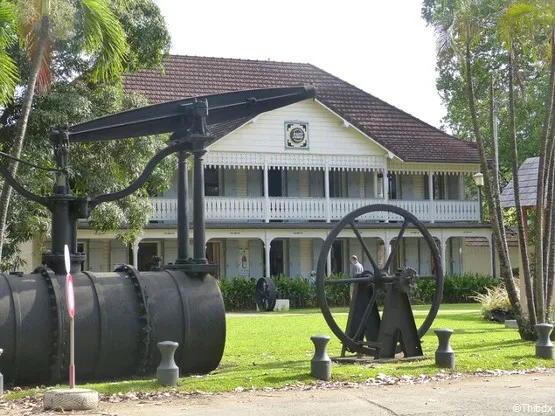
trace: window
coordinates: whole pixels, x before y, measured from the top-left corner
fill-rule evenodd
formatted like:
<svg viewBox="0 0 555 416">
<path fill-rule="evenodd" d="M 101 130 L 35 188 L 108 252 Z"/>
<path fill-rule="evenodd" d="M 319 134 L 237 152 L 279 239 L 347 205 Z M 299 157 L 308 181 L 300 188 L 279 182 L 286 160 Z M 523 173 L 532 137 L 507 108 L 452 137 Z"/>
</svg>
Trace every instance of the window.
<svg viewBox="0 0 555 416">
<path fill-rule="evenodd" d="M 377 184 L 376 197 L 379 198 L 384 198 L 384 186 L 383 173 L 379 172 L 381 173 L 377 173 Z"/>
<path fill-rule="evenodd" d="M 205 196 L 220 196 L 220 191 L 219 168 L 210 168 L 206 167 L 204 171 L 205 189 Z"/>
<path fill-rule="evenodd" d="M 445 175 L 441 174 L 439 175 L 434 175 L 433 177 L 434 199 L 437 200 L 442 200 L 446 199 L 445 190 Z"/>
<path fill-rule="evenodd" d="M 330 171 L 329 175 L 330 197 L 346 197 L 347 193 L 346 172 L 340 171 Z"/>
<path fill-rule="evenodd" d="M 398 191 L 397 183 L 398 183 L 397 179 L 397 175 L 391 173 L 387 175 L 389 176 L 388 177 L 389 192 L 388 197 L 390 199 L 397 199 L 400 193 Z"/>
<path fill-rule="evenodd" d="M 86 246 L 85 242 L 78 242 L 77 245 L 77 251 L 78 253 L 86 255 Z M 87 264 L 86 264 L 88 259 L 86 257 L 85 260 L 82 264 L 81 267 L 81 271 L 87 270 Z"/>
<path fill-rule="evenodd" d="M 332 273 L 346 273 L 344 266 L 345 264 L 344 248 L 345 246 L 343 240 L 337 240 L 333 242 L 331 252 L 331 269 Z"/>
</svg>

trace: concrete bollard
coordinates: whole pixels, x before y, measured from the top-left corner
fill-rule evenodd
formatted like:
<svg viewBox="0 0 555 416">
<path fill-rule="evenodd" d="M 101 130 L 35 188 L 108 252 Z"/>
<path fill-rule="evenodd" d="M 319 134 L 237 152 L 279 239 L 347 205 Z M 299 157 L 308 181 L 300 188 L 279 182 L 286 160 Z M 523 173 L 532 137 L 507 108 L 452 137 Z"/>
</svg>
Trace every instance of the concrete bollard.
<svg viewBox="0 0 555 416">
<path fill-rule="evenodd" d="M 317 379 L 327 381 L 331 380 L 331 360 L 328 355 L 326 350 L 328 342 L 330 341 L 330 337 L 323 335 L 316 335 L 311 337 L 311 339 L 314 344 L 315 349 L 315 353 L 311 361 L 311 375 Z"/>
<path fill-rule="evenodd" d="M 161 356 L 161 361 L 156 373 L 157 379 L 161 384 L 168 386 L 177 384 L 179 377 L 179 369 L 175 363 L 174 358 L 175 352 L 179 345 L 177 342 L 168 341 L 165 341 L 157 343 Z"/>
<path fill-rule="evenodd" d="M 435 353 L 435 361 L 436 365 L 441 367 L 453 369 L 455 368 L 455 354 L 449 343 L 450 338 L 453 333 L 453 329 L 437 329 L 433 332 L 435 332 L 439 340 L 439 344 L 438 348 Z"/>
<path fill-rule="evenodd" d="M 1 372 L 0 373 L 0 396 L 3 395 L 3 376 Z M 3 351 L 3 349 L 0 349 L 0 356 L 2 355 Z"/>
<path fill-rule="evenodd" d="M 550 339 L 550 335 L 553 328 L 553 324 L 544 323 L 536 324 L 535 327 L 538 334 L 538 339 L 536 345 L 536 357 L 550 359 L 554 359 L 554 348 L 553 344 Z"/>
</svg>

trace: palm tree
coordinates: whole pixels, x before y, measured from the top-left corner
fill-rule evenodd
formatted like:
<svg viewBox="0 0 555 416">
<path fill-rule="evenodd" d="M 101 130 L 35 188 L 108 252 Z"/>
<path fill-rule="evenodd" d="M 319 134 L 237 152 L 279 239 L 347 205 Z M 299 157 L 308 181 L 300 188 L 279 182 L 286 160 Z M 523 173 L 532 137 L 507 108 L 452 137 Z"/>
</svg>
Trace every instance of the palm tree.
<svg viewBox="0 0 555 416">
<path fill-rule="evenodd" d="M 483 29 L 481 25 L 482 9 L 482 2 L 478 0 L 445 0 L 437 7 L 436 14 L 432 19 L 437 38 L 438 54 L 447 53 L 453 53 L 460 64 L 466 87 L 466 92 L 472 125 L 472 129 L 477 145 L 480 161 L 481 169 L 484 175 L 484 185 L 485 200 L 488 206 L 491 217 L 494 239 L 497 247 L 500 260 L 500 273 L 504 281 L 508 296 L 520 328 L 521 336 L 528 337 L 526 325 L 512 271 L 502 212 L 499 199 L 500 187 L 497 170 L 492 171 L 487 159 L 486 146 L 478 116 L 475 93 L 473 68 L 474 60 L 473 49 L 483 36 Z"/>
<path fill-rule="evenodd" d="M 49 80 L 48 69 L 52 46 L 55 39 L 57 22 L 61 27 L 68 22 L 58 22 L 52 19 L 52 11 L 58 10 L 63 7 L 75 9 L 82 21 L 84 37 L 81 52 L 96 56 L 90 75 L 92 81 L 104 81 L 118 75 L 123 70 L 123 60 L 128 48 L 125 38 L 125 34 L 120 23 L 111 11 L 109 0 L 18 0 L 15 4 L 16 9 L 19 13 L 19 21 L 18 36 L 24 43 L 28 52 L 31 71 L 23 96 L 21 113 L 17 125 L 12 154 L 15 158 L 19 158 L 23 149 L 26 130 L 36 88 L 45 88 Z M 2 258 L 2 249 L 6 240 L 7 217 L 11 195 L 11 187 L 5 182 L 0 197 L 0 262 Z M 17 173 L 18 163 L 14 161 L 10 164 L 9 171 L 14 177 Z"/>
<path fill-rule="evenodd" d="M 516 130 L 515 103 L 515 93 L 514 88 L 517 69 L 516 56 L 516 42 L 522 48 L 525 43 L 523 36 L 527 26 L 532 22 L 531 16 L 535 11 L 535 6 L 525 3 L 515 3 L 507 7 L 499 20 L 499 30 L 503 47 L 507 51 L 508 67 L 508 96 L 509 118 L 509 131 L 512 153 L 512 170 L 515 206 L 520 250 L 522 265 L 521 275 L 524 281 L 530 323 L 533 327 L 537 322 L 539 311 L 536 311 L 538 290 L 542 289 L 532 282 L 528 243 L 526 237 L 524 219 L 520 196 L 519 177 L 518 173 L 519 167 L 518 146 Z M 547 114 L 548 119 L 551 109 Z M 550 123 L 545 123 L 544 128 Z"/>
<path fill-rule="evenodd" d="M 6 51 L 7 47 L 11 45 L 14 40 L 14 27 L 15 17 L 14 10 L 11 4 L 4 2 L 0 2 L 0 107 L 11 99 L 12 99 L 15 87 L 17 83 L 18 73 L 15 63 Z"/>
<path fill-rule="evenodd" d="M 515 49 L 514 44 L 518 42 L 520 51 L 526 49 L 535 44 L 538 28 L 544 28 L 548 30 L 547 42 L 549 46 L 548 64 L 549 70 L 549 86 L 545 102 L 545 113 L 540 141 L 536 207 L 534 280 L 529 284 L 533 287 L 534 297 L 528 301 L 533 302 L 535 310 L 535 318 L 530 311 L 531 319 L 541 323 L 547 321 L 553 290 L 553 251 L 555 247 L 555 234 L 553 227 L 554 206 L 553 201 L 554 173 L 554 143 L 555 121 L 554 113 L 555 99 L 555 4 L 551 2 L 536 1 L 531 3 L 525 2 L 517 2 L 508 7 L 501 22 L 501 29 L 511 65 L 511 73 L 515 74 Z M 525 244 L 524 236 L 519 236 L 520 240 Z M 515 186 L 515 204 L 517 199 L 517 190 Z M 516 138 L 512 147 L 516 147 Z M 521 226 L 519 221 L 519 234 Z M 514 101 L 514 95 L 510 99 Z"/>
</svg>

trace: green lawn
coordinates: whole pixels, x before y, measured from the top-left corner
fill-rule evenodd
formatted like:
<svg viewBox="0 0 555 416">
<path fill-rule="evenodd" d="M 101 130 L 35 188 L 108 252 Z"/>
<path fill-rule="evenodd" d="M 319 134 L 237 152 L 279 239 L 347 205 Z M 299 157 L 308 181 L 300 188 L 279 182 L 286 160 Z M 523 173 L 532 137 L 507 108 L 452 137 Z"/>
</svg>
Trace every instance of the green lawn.
<svg viewBox="0 0 555 416">
<path fill-rule="evenodd" d="M 310 336 L 316 334 L 333 335 L 318 310 L 302 311 L 297 310 L 289 313 L 229 314 L 227 321 L 227 341 L 223 359 L 218 369 L 208 375 L 183 377 L 178 388 L 184 391 L 229 391 L 241 387 L 245 389 L 283 386 L 287 384 L 314 382 L 309 374 L 313 348 Z M 484 321 L 481 317 L 476 304 L 460 304 L 456 305 L 443 305 L 430 331 L 423 339 L 423 347 L 425 355 L 432 357 L 437 346 L 437 338 L 433 332 L 433 328 L 451 328 L 455 330 L 451 343 L 456 355 L 456 372 L 473 372 L 479 369 L 486 370 L 500 369 L 504 370 L 523 369 L 538 367 L 555 367 L 555 361 L 536 359 L 534 343 L 521 341 L 516 330 L 504 328 L 502 324 Z M 438 370 L 432 358 L 424 361 L 368 365 L 332 364 L 332 378 L 336 381 L 363 381 L 380 373 L 396 376 L 408 375 L 435 374 Z M 135 381 L 93 384 L 86 386 L 107 394 L 141 389 L 146 390 L 160 388 L 155 380 L 133 380 Z M 327 349 L 330 356 L 340 355 L 341 343 L 333 336 Z M 428 310 L 427 306 L 416 306 L 414 314 L 417 321 L 423 320 Z M 340 325 L 345 324 L 347 313 L 337 313 L 336 319 Z M 346 312 L 346 308 L 339 308 L 334 312 Z M 31 393 L 27 391 L 16 395 Z"/>
</svg>

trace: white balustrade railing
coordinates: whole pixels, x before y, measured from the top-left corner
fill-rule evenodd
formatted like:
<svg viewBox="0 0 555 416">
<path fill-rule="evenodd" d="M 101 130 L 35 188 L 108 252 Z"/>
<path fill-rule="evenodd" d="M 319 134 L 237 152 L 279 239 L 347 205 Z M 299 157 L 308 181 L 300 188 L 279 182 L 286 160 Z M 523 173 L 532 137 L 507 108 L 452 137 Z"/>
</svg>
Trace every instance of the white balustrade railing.
<svg viewBox="0 0 555 416">
<path fill-rule="evenodd" d="M 226 221 L 247 220 L 260 220 L 264 219 L 265 207 L 265 203 L 264 198 L 238 197 L 205 197 L 205 216 L 207 220 L 222 220 Z"/>
<path fill-rule="evenodd" d="M 467 201 L 445 200 L 436 200 L 438 201 L 433 201 L 435 220 L 439 222 L 464 221 L 479 221 L 480 217 L 480 208 L 477 201 Z"/>
<path fill-rule="evenodd" d="M 325 198 L 310 198 L 278 197 L 269 197 L 269 219 L 274 220 L 326 220 L 325 202 Z"/>
<path fill-rule="evenodd" d="M 477 201 L 443 200 L 397 200 L 342 198 L 329 198 L 329 211 L 327 208 L 327 200 L 323 198 L 277 197 L 205 197 L 205 216 L 207 221 L 247 221 L 260 222 L 274 220 L 297 221 L 304 221 L 313 220 L 326 221 L 329 212 L 329 220 L 334 221 L 339 220 L 349 213 L 358 208 L 368 205 L 386 203 L 400 207 L 412 213 L 421 221 L 430 222 L 479 221 L 479 206 Z M 175 222 L 177 218 L 177 199 L 163 198 L 151 198 L 153 209 L 151 216 L 151 221 Z M 358 218 L 363 221 L 397 221 L 401 218 L 394 214 L 383 212 L 373 212 Z"/>
</svg>

